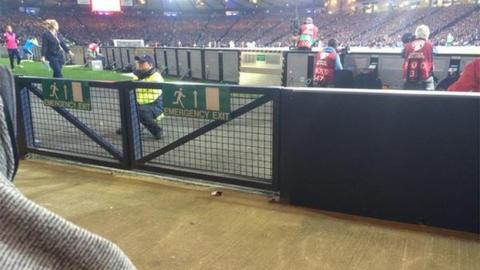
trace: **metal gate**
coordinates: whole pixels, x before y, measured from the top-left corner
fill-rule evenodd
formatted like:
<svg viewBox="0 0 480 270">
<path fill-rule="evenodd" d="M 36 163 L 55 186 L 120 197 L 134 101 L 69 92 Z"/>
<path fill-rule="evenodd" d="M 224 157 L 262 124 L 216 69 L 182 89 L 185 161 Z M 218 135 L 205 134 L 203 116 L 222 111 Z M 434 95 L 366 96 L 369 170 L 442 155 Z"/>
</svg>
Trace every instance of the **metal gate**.
<svg viewBox="0 0 480 270">
<path fill-rule="evenodd" d="M 92 164 L 127 169 L 136 169 L 160 173 L 164 173 L 269 190 L 278 190 L 277 160 L 278 156 L 278 139 L 279 89 L 230 86 L 231 118 L 227 121 L 198 119 L 168 116 L 160 120 L 159 125 L 164 129 L 164 137 L 158 141 L 141 125 L 136 98 L 135 88 L 162 89 L 167 84 L 122 82 L 89 82 L 91 101 L 91 111 L 85 111 L 45 106 L 41 78 L 16 77 L 16 81 L 20 115 L 20 147 L 22 154 L 35 153 Z M 214 87 L 219 85 L 197 85 Z"/>
<path fill-rule="evenodd" d="M 278 137 L 277 133 L 278 125 L 279 89 L 270 88 L 248 88 L 236 86 L 230 86 L 232 112 L 230 121 L 196 119 L 188 118 L 167 116 L 161 120 L 161 125 L 164 130 L 164 140 L 154 140 L 151 135 L 142 128 L 139 122 L 135 105 L 131 107 L 130 118 L 127 122 L 131 125 L 128 129 L 130 134 L 133 157 L 133 167 L 144 170 L 168 173 L 251 187 L 274 190 L 278 187 L 277 160 Z M 132 106 L 136 97 L 134 88 L 162 88 L 161 84 L 133 83 L 129 94 Z"/>
<path fill-rule="evenodd" d="M 129 154 L 125 146 L 127 137 L 117 134 L 117 130 L 125 130 L 126 125 L 124 111 L 120 109 L 125 106 L 118 83 L 90 82 L 90 90 L 92 105 L 92 111 L 82 111 L 55 107 L 48 107 L 43 104 L 44 98 L 41 78 L 30 78 L 16 77 L 17 96 L 19 103 L 19 119 L 22 124 L 19 125 L 19 141 L 21 154 L 34 153 L 77 161 L 85 163 L 121 168 L 129 168 Z"/>
</svg>

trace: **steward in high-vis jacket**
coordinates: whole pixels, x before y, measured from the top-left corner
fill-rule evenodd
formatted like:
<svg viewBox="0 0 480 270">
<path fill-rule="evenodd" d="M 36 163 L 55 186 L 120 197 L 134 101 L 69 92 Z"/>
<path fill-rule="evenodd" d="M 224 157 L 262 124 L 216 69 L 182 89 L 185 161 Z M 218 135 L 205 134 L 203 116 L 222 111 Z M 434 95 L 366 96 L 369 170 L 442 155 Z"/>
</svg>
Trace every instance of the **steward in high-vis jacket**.
<svg viewBox="0 0 480 270">
<path fill-rule="evenodd" d="M 140 121 L 156 139 L 161 139 L 163 136 L 163 129 L 158 125 L 157 120 L 163 116 L 163 109 L 162 90 L 158 89 L 136 88 L 136 99 L 138 112 L 140 119 Z M 134 75 L 133 81 L 157 83 L 162 83 L 164 80 L 161 74 L 156 70 L 154 58 L 149 55 L 143 55 L 141 56 L 136 56 L 135 59 L 138 64 L 138 68 L 134 71 Z M 121 134 L 121 129 L 116 132 Z"/>
<path fill-rule="evenodd" d="M 305 20 L 304 24 L 301 25 L 300 29 L 300 33 L 297 44 L 297 48 L 303 50 L 311 50 L 313 46 L 314 46 L 318 39 L 318 29 L 313 23 L 313 19 L 309 17 Z"/>
<path fill-rule="evenodd" d="M 314 74 L 313 81 L 313 85 L 319 87 L 324 87 L 331 86 L 334 82 L 334 76 L 336 70 L 343 70 L 340 58 L 336 51 L 337 43 L 335 39 L 331 39 L 328 43 L 328 47 L 317 53 L 315 60 Z"/>
<path fill-rule="evenodd" d="M 434 79 L 433 75 L 434 69 L 433 55 L 434 51 L 433 44 L 428 40 L 430 33 L 429 27 L 425 25 L 421 25 L 417 27 L 415 34 L 415 39 L 405 45 L 404 52 L 403 77 L 405 80 L 404 89 L 409 90 L 435 90 Z"/>
</svg>

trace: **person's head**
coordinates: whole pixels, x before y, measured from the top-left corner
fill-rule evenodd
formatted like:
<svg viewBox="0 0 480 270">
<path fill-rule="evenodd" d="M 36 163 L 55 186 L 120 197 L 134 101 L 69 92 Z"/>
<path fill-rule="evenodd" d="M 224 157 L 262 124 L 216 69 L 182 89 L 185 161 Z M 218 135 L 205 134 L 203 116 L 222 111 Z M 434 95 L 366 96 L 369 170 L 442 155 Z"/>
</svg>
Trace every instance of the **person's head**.
<svg viewBox="0 0 480 270">
<path fill-rule="evenodd" d="M 330 39 L 328 42 L 327 46 L 332 48 L 337 49 L 337 41 L 334 39 Z"/>
<path fill-rule="evenodd" d="M 58 31 L 59 29 L 59 25 L 57 21 L 53 19 L 48 19 L 43 22 L 43 23 L 46 28 L 50 31 Z"/>
<path fill-rule="evenodd" d="M 155 62 L 153 57 L 149 55 L 142 55 L 140 56 L 136 56 L 135 59 L 137 63 L 137 68 L 142 71 L 148 71 L 155 67 Z"/>
<path fill-rule="evenodd" d="M 430 30 L 428 26 L 426 25 L 419 25 L 416 29 L 415 34 L 416 38 L 418 38 L 428 40 L 428 39 L 430 35 Z"/>
<path fill-rule="evenodd" d="M 405 33 L 402 37 L 401 39 L 403 44 L 406 44 L 410 42 L 415 39 L 415 36 L 411 33 Z"/>
<path fill-rule="evenodd" d="M 97 38 L 92 41 L 92 42 L 96 44 L 100 44 L 100 40 Z"/>
<path fill-rule="evenodd" d="M 11 25 L 6 25 L 5 27 L 5 31 L 11 33 L 13 30 Z"/>
<path fill-rule="evenodd" d="M 313 24 L 313 19 L 311 17 L 307 17 L 305 20 L 305 24 Z"/>
</svg>

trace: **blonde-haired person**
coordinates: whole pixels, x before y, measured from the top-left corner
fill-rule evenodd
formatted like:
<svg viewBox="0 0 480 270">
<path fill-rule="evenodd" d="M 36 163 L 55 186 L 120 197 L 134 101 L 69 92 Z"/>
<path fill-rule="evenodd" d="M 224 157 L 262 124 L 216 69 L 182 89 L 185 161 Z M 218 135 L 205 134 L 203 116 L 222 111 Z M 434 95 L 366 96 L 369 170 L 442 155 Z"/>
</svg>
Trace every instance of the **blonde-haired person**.
<svg viewBox="0 0 480 270">
<path fill-rule="evenodd" d="M 53 78 L 63 78 L 62 69 L 65 62 L 63 52 L 67 53 L 73 57 L 74 55 L 69 49 L 67 45 L 65 44 L 63 36 L 59 32 L 59 23 L 55 20 L 45 20 L 43 24 L 47 30 L 42 36 L 42 62 L 48 61 L 50 66 L 53 71 Z"/>
<path fill-rule="evenodd" d="M 405 80 L 404 89 L 409 90 L 428 90 L 432 91 L 435 90 L 434 79 L 434 68 L 433 55 L 435 51 L 433 44 L 428 40 L 430 35 L 430 28 L 426 25 L 420 25 L 416 28 L 415 37 L 410 43 L 405 44 L 404 53 L 403 73 L 403 77 Z"/>
</svg>

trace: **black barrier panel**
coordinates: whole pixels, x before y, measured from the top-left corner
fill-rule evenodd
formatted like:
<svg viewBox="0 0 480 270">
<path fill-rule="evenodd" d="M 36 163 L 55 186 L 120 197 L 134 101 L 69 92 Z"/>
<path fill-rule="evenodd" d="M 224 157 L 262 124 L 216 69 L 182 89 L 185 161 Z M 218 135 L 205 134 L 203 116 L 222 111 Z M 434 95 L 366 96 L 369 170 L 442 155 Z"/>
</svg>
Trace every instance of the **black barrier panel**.
<svg viewBox="0 0 480 270">
<path fill-rule="evenodd" d="M 388 55 L 378 58 L 378 74 L 379 78 L 381 78 L 383 83 L 387 85 L 390 88 L 402 89 L 404 83 L 402 67 L 403 63 L 403 59 L 397 55 Z"/>
<path fill-rule="evenodd" d="M 233 83 L 239 83 L 239 79 L 240 75 L 239 73 L 240 67 L 239 69 L 240 61 L 240 55 L 239 51 L 223 51 L 222 55 L 223 55 L 222 63 L 223 79 L 224 82 Z"/>
<path fill-rule="evenodd" d="M 480 97 L 449 96 L 424 93 L 401 94 L 377 93 L 372 91 L 365 93 L 322 91 L 285 91 L 282 97 L 281 123 L 281 171 L 282 195 L 292 203 L 322 209 L 412 223 L 418 223 L 479 233 L 480 125 Z"/>
<path fill-rule="evenodd" d="M 161 72 L 166 72 L 167 68 L 166 55 L 165 50 L 161 49 L 156 49 L 154 50 L 155 54 L 155 57 L 157 69 Z"/>
<path fill-rule="evenodd" d="M 344 60 L 343 65 L 344 69 L 350 70 L 354 72 L 354 75 L 358 75 L 362 70 L 368 69 L 370 62 L 371 55 L 367 54 L 349 54 L 344 57 Z M 397 57 L 401 59 L 400 55 Z"/>
<path fill-rule="evenodd" d="M 120 48 L 120 52 L 123 65 L 124 68 L 128 66 L 129 65 L 135 66 L 135 59 L 134 61 L 135 55 L 135 48 Z"/>
<path fill-rule="evenodd" d="M 165 49 L 166 55 L 166 62 L 168 69 L 167 68 L 168 75 L 173 76 L 179 76 L 178 63 L 177 53 L 176 49 Z"/>
<path fill-rule="evenodd" d="M 202 60 L 202 51 L 199 49 L 195 50 L 191 50 L 190 53 L 190 58 L 191 72 L 192 78 L 197 79 L 204 79 L 203 74 L 204 67 Z"/>
<path fill-rule="evenodd" d="M 102 47 L 100 47 L 99 51 L 101 52 L 99 53 L 105 57 L 105 65 L 109 65 L 109 61 L 107 52 L 106 48 Z"/>
<path fill-rule="evenodd" d="M 220 73 L 219 58 L 220 52 L 216 51 L 205 50 L 204 54 L 205 68 L 205 79 L 212 81 L 220 81 Z"/>
<path fill-rule="evenodd" d="M 311 80 L 311 76 L 309 76 L 309 69 L 308 65 L 309 61 L 309 55 L 314 55 L 311 53 L 306 53 L 299 52 L 295 53 L 288 53 L 286 61 L 286 86 L 295 87 L 304 87 L 309 85 L 309 81 Z"/>
<path fill-rule="evenodd" d="M 189 57 L 190 52 L 187 50 L 178 49 L 177 51 L 178 63 L 178 67 L 179 75 L 183 78 L 189 78 L 190 76 Z"/>
<path fill-rule="evenodd" d="M 88 56 L 88 51 L 82 47 L 75 46 L 70 48 L 71 52 L 75 53 L 73 57 L 67 56 L 67 63 L 75 65 L 84 65 L 86 64 L 85 59 L 87 54 Z"/>
<path fill-rule="evenodd" d="M 439 57 L 441 56 L 436 56 L 438 57 L 434 57 L 434 75 L 440 80 L 441 80 L 447 77 L 448 73 L 448 69 L 450 64 L 451 57 L 445 56 Z M 398 68 L 401 69 L 401 67 Z"/>
<path fill-rule="evenodd" d="M 111 67 L 118 68 L 123 68 L 123 64 L 122 57 L 120 52 L 120 48 L 108 48 L 106 49 L 107 55 L 107 65 Z"/>
</svg>

